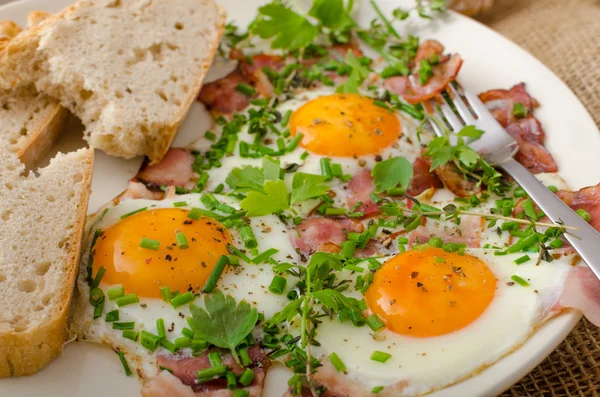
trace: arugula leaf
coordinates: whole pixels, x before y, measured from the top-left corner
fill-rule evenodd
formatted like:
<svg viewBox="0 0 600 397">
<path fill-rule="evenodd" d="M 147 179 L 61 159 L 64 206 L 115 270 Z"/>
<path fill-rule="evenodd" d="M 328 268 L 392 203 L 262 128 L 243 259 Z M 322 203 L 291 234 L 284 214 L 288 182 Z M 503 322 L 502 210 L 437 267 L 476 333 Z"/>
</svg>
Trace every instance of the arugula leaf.
<svg viewBox="0 0 600 397">
<path fill-rule="evenodd" d="M 374 180 L 375 190 L 378 194 L 386 190 L 398 186 L 407 187 L 413 175 L 413 168 L 411 163 L 406 158 L 399 156 L 377 163 L 373 168 L 371 174 Z"/>
<path fill-rule="evenodd" d="M 282 4 L 278 3 L 271 3 L 259 8 L 259 13 L 262 17 L 253 24 L 252 29 L 253 33 L 264 39 L 269 39 L 274 38 L 271 44 L 271 48 L 278 49 L 295 49 L 305 47 L 312 43 L 319 33 L 319 29 L 313 25 L 303 16 L 296 13 Z"/>
<path fill-rule="evenodd" d="M 263 188 L 264 194 L 256 191 L 249 191 L 246 198 L 241 201 L 240 207 L 248 212 L 246 215 L 250 217 L 267 215 L 284 210 L 289 208 L 288 193 L 285 183 L 281 180 L 274 181 L 268 180 L 264 182 Z"/>
<path fill-rule="evenodd" d="M 263 184 L 265 179 L 263 173 L 259 168 L 251 166 L 244 166 L 241 168 L 235 168 L 230 172 L 225 181 L 230 187 L 240 192 L 254 191 L 263 192 Z"/>
<path fill-rule="evenodd" d="M 292 183 L 291 204 L 295 204 L 327 193 L 330 189 L 329 185 L 323 183 L 327 180 L 327 176 L 303 173 L 301 172 L 295 172 Z"/>
<path fill-rule="evenodd" d="M 345 59 L 345 63 L 352 68 L 349 76 L 347 80 L 344 84 L 340 85 L 336 89 L 336 93 L 357 93 L 360 87 L 364 81 L 368 76 L 370 72 L 370 68 L 362 64 L 360 58 L 356 57 L 351 51 L 348 51 Z"/>
<path fill-rule="evenodd" d="M 279 159 L 274 159 L 268 156 L 264 156 L 262 160 L 263 172 L 265 180 L 276 180 L 280 179 L 281 171 L 280 163 Z"/>
<path fill-rule="evenodd" d="M 193 304 L 189 305 L 192 316 L 187 318 L 187 322 L 194 332 L 210 343 L 218 347 L 230 349 L 232 355 L 237 362 L 240 362 L 236 352 L 236 348 L 239 343 L 247 337 L 254 327 L 258 319 L 258 313 L 256 308 L 251 307 L 249 303 L 244 300 L 240 301 L 237 305 L 235 299 L 229 295 L 225 297 L 220 290 L 216 290 L 209 294 L 204 295 L 205 310 Z"/>
</svg>

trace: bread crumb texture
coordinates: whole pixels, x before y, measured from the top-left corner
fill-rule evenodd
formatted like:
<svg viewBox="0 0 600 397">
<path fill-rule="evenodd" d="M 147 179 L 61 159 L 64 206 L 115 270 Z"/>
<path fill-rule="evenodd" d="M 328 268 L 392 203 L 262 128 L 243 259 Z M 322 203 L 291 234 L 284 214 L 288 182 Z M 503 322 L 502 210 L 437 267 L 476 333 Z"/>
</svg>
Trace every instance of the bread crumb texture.
<svg viewBox="0 0 600 397">
<path fill-rule="evenodd" d="M 94 152 L 90 148 L 67 154 L 58 154 L 47 167 L 39 170 L 39 175 L 27 171 L 16 155 L 4 149 L 0 154 L 0 376 L 17 376 L 35 373 L 59 354 L 65 339 L 68 313 L 79 257 L 82 232 L 86 214 Z"/>
</svg>

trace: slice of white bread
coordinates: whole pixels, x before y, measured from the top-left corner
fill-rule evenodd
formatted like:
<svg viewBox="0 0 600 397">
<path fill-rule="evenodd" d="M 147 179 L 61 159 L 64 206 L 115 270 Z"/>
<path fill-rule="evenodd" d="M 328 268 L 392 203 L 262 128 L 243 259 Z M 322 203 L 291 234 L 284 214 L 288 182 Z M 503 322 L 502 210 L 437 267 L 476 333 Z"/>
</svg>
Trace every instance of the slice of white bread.
<svg viewBox="0 0 600 397">
<path fill-rule="evenodd" d="M 55 100 L 43 94 L 38 93 L 32 85 L 0 91 L 0 133 L 3 138 L 9 141 L 9 150 L 16 153 L 24 164 L 29 168 L 34 168 L 37 163 L 51 147 L 61 131 L 68 112 Z M 0 48 L 5 47 L 15 35 L 21 32 L 21 28 L 12 21 L 0 21 Z M 28 15 L 28 26 L 36 25 L 48 17 L 49 13 L 34 11 Z"/>
<path fill-rule="evenodd" d="M 86 128 L 85 137 L 91 146 L 113 155 L 129 158 L 139 155 L 147 155 L 153 163 L 158 162 L 165 154 L 178 128 L 196 97 L 216 52 L 223 33 L 226 18 L 224 10 L 212 0 L 83 0 L 59 13 L 49 17 L 42 23 L 16 36 L 0 54 L 0 86 L 7 88 L 35 84 L 37 90 L 57 99 L 81 119 Z"/>
<path fill-rule="evenodd" d="M 48 166 L 39 170 L 39 176 L 26 172 L 24 166 L 17 157 L 3 146 L 0 150 L 0 377 L 28 375 L 37 372 L 60 354 L 66 337 L 68 315 L 80 254 L 81 239 L 86 216 L 93 162 L 93 149 L 83 149 L 67 154 L 58 154 Z"/>
</svg>

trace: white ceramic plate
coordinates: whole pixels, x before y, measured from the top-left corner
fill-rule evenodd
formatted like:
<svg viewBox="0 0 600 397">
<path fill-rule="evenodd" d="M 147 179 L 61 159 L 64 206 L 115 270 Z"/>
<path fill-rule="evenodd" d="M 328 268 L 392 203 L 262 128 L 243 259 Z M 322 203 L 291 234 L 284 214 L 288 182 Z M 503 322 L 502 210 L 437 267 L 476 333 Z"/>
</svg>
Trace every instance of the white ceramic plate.
<svg viewBox="0 0 600 397">
<path fill-rule="evenodd" d="M 470 19 L 453 13 L 432 23 L 412 18 L 398 28 L 400 32 L 417 34 L 423 38 L 438 38 L 451 52 L 459 52 L 465 61 L 461 74 L 463 83 L 474 90 L 481 91 L 493 88 L 507 88 L 521 81 L 526 82 L 528 91 L 541 102 L 542 106 L 536 113 L 547 133 L 546 145 L 557 162 L 562 176 L 573 189 L 598 183 L 600 179 L 600 157 L 596 154 L 600 144 L 600 135 L 597 127 L 583 106 L 565 84 L 537 60 L 516 45 L 489 29 Z M 125 377 L 117 356 L 110 349 L 89 344 L 73 343 L 65 347 L 63 355 L 38 374 L 30 377 L 0 380 L 1 395 L 5 397 L 45 395 L 49 397 L 76 396 L 139 396 L 139 385 L 134 377 Z M 547 357 L 568 334 L 580 318 L 578 312 L 566 312 L 547 323 L 519 349 L 476 376 L 430 395 L 437 397 L 461 396 L 468 397 L 497 395 L 511 386 Z M 135 173 L 142 159 L 127 161 L 109 157 L 97 151 L 89 210 L 92 212 L 124 190 L 127 180 Z M 34 10 L 56 12 L 68 5 L 72 0 L 23 0 L 0 7 L 0 19 L 9 19 L 24 24 L 28 12 Z M 189 143 L 192 137 L 208 128 L 210 119 L 200 104 L 195 103 L 175 142 L 175 146 Z M 229 11 L 229 17 L 244 27 L 255 14 L 257 6 L 264 1 L 254 0 L 219 0 Z M 268 374 L 264 397 L 279 397 L 283 392 L 288 375 L 285 370 L 276 367 Z M 57 144 L 59 150 L 68 151 L 84 145 L 78 128 L 72 128 Z M 367 2 L 363 1 L 356 13 L 361 24 L 367 24 L 375 16 Z M 381 7 L 388 12 L 400 5 L 412 4 L 412 0 L 378 0 Z"/>
</svg>

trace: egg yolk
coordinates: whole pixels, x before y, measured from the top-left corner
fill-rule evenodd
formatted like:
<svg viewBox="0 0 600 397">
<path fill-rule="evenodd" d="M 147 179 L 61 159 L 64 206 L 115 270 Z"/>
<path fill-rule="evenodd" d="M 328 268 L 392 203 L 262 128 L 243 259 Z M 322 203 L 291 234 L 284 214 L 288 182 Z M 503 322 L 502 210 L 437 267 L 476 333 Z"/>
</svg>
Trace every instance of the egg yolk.
<svg viewBox="0 0 600 397">
<path fill-rule="evenodd" d="M 107 268 L 101 282 L 112 285 L 121 284 L 127 293 L 136 293 L 139 297 L 161 298 L 160 287 L 168 286 L 174 291 L 185 292 L 189 290 L 196 291 L 202 288 L 220 256 L 227 254 L 227 245 L 231 243 L 231 237 L 226 227 L 211 218 L 200 217 L 197 221 L 187 217 L 189 211 L 184 209 L 167 208 L 143 211 L 128 217 L 102 232 L 93 248 L 93 275 L 102 267 Z M 148 238 L 159 242 L 158 250 L 140 247 L 141 238 Z M 179 246 L 175 235 L 180 232 L 185 234 L 189 247 L 185 249 Z"/>
<path fill-rule="evenodd" d="M 301 146 L 313 153 L 328 156 L 351 157 L 378 153 L 383 149 L 389 146 L 401 136 L 401 126 L 398 117 L 392 112 L 374 104 L 375 100 L 355 94 L 335 94 L 317 98 L 308 102 L 295 111 L 290 120 L 290 131 L 292 135 L 303 134 Z"/>
<path fill-rule="evenodd" d="M 496 287 L 496 278 L 486 264 L 476 257 L 454 253 L 448 253 L 439 248 L 432 248 L 421 251 L 409 251 L 400 254 L 387 261 L 374 275 L 374 280 L 365 294 L 367 304 L 371 311 L 379 315 L 386 323 L 387 328 L 399 334 L 415 337 L 429 337 L 447 334 L 469 325 L 483 313 L 493 299 Z"/>
</svg>

